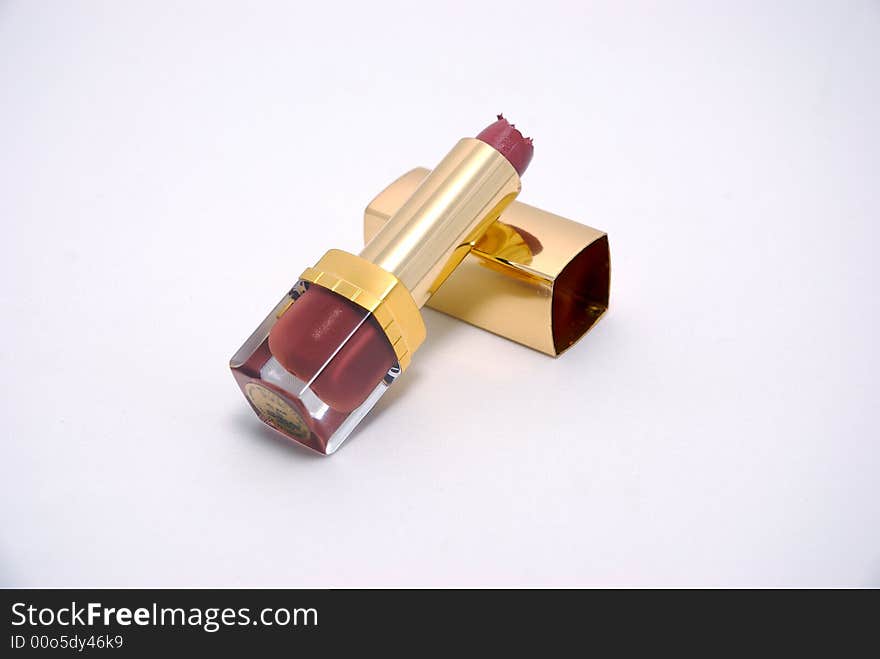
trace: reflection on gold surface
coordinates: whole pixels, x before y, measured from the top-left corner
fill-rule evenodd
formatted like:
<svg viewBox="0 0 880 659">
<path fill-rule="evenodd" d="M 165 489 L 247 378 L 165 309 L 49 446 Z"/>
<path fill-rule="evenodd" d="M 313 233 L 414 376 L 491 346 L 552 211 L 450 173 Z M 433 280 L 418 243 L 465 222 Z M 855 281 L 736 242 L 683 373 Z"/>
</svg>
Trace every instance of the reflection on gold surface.
<svg viewBox="0 0 880 659">
<path fill-rule="evenodd" d="M 469 254 L 428 301 L 427 306 L 555 357 L 572 345 L 596 323 L 608 308 L 610 280 L 610 253 L 607 235 L 603 232 L 514 200 L 476 243 L 462 246 L 470 248 Z M 373 236 L 427 175 L 428 170 L 420 168 L 408 172 L 379 194 L 366 209 L 364 227 L 366 241 Z"/>
</svg>

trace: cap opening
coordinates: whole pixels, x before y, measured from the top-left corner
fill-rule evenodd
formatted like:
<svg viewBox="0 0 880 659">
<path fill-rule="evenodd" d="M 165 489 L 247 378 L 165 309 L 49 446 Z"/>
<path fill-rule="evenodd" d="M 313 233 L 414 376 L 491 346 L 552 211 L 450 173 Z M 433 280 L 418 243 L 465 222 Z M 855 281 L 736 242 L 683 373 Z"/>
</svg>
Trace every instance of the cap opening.
<svg viewBox="0 0 880 659">
<path fill-rule="evenodd" d="M 602 236 L 583 249 L 565 267 L 555 280 L 553 288 L 552 317 L 552 330 L 555 353 L 559 355 L 575 343 L 595 324 L 608 308 L 610 279 L 610 258 L 609 245 L 607 236 Z"/>
</svg>

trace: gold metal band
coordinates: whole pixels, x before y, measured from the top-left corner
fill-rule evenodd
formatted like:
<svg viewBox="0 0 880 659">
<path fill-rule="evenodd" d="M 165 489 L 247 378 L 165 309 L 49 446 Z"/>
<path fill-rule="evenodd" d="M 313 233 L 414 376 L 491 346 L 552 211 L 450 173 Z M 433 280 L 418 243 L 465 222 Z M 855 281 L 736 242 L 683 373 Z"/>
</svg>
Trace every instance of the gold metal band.
<svg viewBox="0 0 880 659">
<path fill-rule="evenodd" d="M 303 280 L 316 284 L 333 291 L 373 314 L 393 347 L 402 371 L 408 367 L 413 354 L 426 337 L 426 329 L 419 309 L 406 287 L 392 274 L 365 259 L 343 251 L 334 249 L 327 252 L 314 267 L 306 269 L 301 276 Z"/>
</svg>

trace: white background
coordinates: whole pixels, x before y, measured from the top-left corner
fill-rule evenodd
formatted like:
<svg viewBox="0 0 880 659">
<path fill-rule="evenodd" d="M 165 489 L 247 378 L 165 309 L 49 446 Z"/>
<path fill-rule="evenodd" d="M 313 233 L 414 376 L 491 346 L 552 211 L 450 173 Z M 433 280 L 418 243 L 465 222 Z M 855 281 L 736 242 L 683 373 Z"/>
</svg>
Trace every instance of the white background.
<svg viewBox="0 0 880 659">
<path fill-rule="evenodd" d="M 588 2 L 125 3 L 3 2 L 0 6 L 0 267 L 2 392 L 0 462 L 0 586 L 301 586 L 880 585 L 880 457 L 878 272 L 880 157 L 880 6 L 875 2 L 590 3 Z M 388 182 L 413 165 L 434 165 L 460 137 L 476 133 L 501 110 L 535 139 L 536 153 L 520 199 L 609 231 L 612 249 L 612 309 L 588 337 L 557 361 L 432 312 L 425 313 L 430 336 L 411 369 L 337 455 L 325 459 L 278 440 L 253 416 L 227 369 L 228 359 L 302 271 L 330 247 L 358 251 L 363 206 Z"/>
</svg>

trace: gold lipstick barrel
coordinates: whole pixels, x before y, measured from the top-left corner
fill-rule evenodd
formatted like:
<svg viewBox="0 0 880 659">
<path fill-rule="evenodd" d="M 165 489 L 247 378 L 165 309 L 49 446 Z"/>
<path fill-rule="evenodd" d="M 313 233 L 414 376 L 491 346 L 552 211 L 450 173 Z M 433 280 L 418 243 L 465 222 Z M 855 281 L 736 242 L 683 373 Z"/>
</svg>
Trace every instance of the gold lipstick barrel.
<svg viewBox="0 0 880 659">
<path fill-rule="evenodd" d="M 461 140 L 429 175 L 364 248 L 359 256 L 395 276 L 410 293 L 418 307 L 422 307 L 465 257 L 477 241 L 515 198 L 521 189 L 520 177 L 505 156 L 491 146 L 475 138 L 466 138 Z"/>
</svg>

